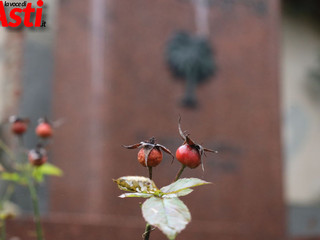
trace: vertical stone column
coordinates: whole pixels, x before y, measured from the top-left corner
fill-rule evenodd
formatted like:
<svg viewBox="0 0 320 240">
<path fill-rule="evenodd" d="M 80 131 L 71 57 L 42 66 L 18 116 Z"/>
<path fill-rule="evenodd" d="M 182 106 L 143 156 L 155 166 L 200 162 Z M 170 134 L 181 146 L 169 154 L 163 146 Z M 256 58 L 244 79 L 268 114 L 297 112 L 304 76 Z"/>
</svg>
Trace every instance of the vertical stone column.
<svg viewBox="0 0 320 240">
<path fill-rule="evenodd" d="M 18 112 L 21 94 L 21 71 L 23 55 L 23 32 L 19 31 L 11 31 L 5 28 L 1 27 L 0 30 L 0 137 L 6 144 L 11 145 L 13 139 L 11 134 L 8 134 L 9 125 L 8 120 L 9 116 L 17 114 Z M 10 167 L 11 165 L 8 160 L 7 156 L 0 151 L 1 165 L 5 167 Z M 0 185 L 0 195 L 4 191 L 7 183 L 2 181 Z"/>
<path fill-rule="evenodd" d="M 21 72 L 23 49 L 23 33 L 20 31 L 11 31 L 5 28 L 0 28 L 0 47 L 1 51 L 0 62 L 0 89 L 1 93 L 0 110 L 0 118 L 2 123 L 8 116 L 16 113 L 18 106 L 19 101 L 19 97 L 21 93 Z"/>
<path fill-rule="evenodd" d="M 57 131 L 54 157 L 60 167 L 65 170 L 66 174 L 65 178 L 55 182 L 58 191 L 54 191 L 52 205 L 54 210 L 76 213 L 99 214 L 106 205 L 104 201 L 104 190 L 107 186 L 111 187 L 112 182 L 104 182 L 104 176 L 110 176 L 111 167 L 106 169 L 108 150 L 108 142 L 112 141 L 108 133 L 108 125 L 107 121 L 109 117 L 108 94 L 109 70 L 109 38 L 106 34 L 108 30 L 107 14 L 108 9 L 107 5 L 108 1 L 94 0 L 96 1 L 84 1 L 80 3 L 76 1 L 67 1 L 61 3 L 59 14 L 60 22 L 58 32 L 55 89 L 54 101 L 56 118 L 65 118 L 65 124 Z M 62 145 L 68 146 L 68 150 L 61 148 Z"/>
</svg>

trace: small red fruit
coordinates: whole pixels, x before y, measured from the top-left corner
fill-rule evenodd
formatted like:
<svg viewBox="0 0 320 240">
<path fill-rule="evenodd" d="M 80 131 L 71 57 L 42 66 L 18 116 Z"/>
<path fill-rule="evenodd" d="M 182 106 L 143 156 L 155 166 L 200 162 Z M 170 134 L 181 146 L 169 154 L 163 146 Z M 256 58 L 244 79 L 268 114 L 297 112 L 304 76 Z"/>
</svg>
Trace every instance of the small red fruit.
<svg viewBox="0 0 320 240">
<path fill-rule="evenodd" d="M 43 147 L 39 146 L 37 146 L 37 148 L 30 150 L 28 155 L 28 159 L 31 165 L 32 164 L 34 166 L 40 166 L 47 162 L 47 155 L 46 151 Z"/>
<path fill-rule="evenodd" d="M 47 138 L 52 136 L 53 132 L 52 127 L 46 120 L 42 119 L 40 119 L 39 122 L 38 126 L 36 127 L 36 131 L 35 129 L 37 135 L 42 138 Z"/>
<path fill-rule="evenodd" d="M 188 167 L 193 169 L 194 168 L 198 167 L 201 163 L 201 156 L 198 149 L 195 147 L 191 146 L 187 144 L 184 144 L 177 149 L 176 153 L 176 157 L 179 162 Z"/>
<path fill-rule="evenodd" d="M 132 149 L 141 148 L 138 153 L 138 160 L 141 165 L 145 167 L 149 167 L 150 168 L 155 167 L 161 163 L 163 155 L 161 151 L 162 150 L 167 153 L 171 155 L 174 160 L 174 157 L 170 151 L 170 150 L 163 146 L 164 145 L 156 144 L 154 136 L 147 141 L 143 141 L 139 143 L 127 146 L 122 146 L 128 149 Z"/>
<path fill-rule="evenodd" d="M 14 122 L 11 127 L 11 131 L 15 134 L 17 135 L 21 135 L 24 134 L 27 129 L 27 125 L 26 123 L 21 121 L 16 121 L 18 122 Z"/>
<path fill-rule="evenodd" d="M 11 128 L 12 133 L 13 133 L 20 136 L 26 132 L 29 120 L 27 119 L 23 119 L 16 116 L 11 116 L 8 121 L 12 123 Z"/>
<path fill-rule="evenodd" d="M 153 148 L 150 152 L 147 159 L 147 166 L 150 167 L 155 167 L 161 163 L 163 156 L 162 152 L 158 149 L 157 148 Z M 145 160 L 145 151 L 142 147 L 138 153 L 138 160 L 141 165 L 145 167 L 146 167 Z"/>
<path fill-rule="evenodd" d="M 177 158 L 179 162 L 181 162 L 183 166 L 186 166 L 192 169 L 198 167 L 201 163 L 203 171 L 204 169 L 201 158 L 204 153 L 207 152 L 217 153 L 217 151 L 202 147 L 202 146 L 198 144 L 190 138 L 188 134 L 186 134 L 182 131 L 180 121 L 181 123 L 181 116 L 179 119 L 178 127 L 179 133 L 181 137 L 184 141 L 183 145 L 178 148 L 176 152 L 176 158 Z"/>
</svg>

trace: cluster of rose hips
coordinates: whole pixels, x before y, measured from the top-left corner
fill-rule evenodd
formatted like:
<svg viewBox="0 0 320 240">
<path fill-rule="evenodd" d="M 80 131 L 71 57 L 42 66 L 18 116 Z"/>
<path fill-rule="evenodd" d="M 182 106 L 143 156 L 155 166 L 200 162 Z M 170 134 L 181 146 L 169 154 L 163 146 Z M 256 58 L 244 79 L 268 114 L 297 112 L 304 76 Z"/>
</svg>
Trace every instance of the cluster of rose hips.
<svg viewBox="0 0 320 240">
<path fill-rule="evenodd" d="M 30 163 L 34 166 L 40 166 L 44 164 L 47 160 L 47 154 L 46 150 L 43 146 L 43 145 L 39 143 L 35 148 L 29 151 L 28 155 L 28 159 Z M 16 116 L 12 116 L 8 119 L 11 124 L 11 132 L 17 136 L 22 137 L 27 130 L 30 122 L 29 119 L 25 118 L 21 118 Z M 38 137 L 45 140 L 46 139 L 50 138 L 53 134 L 53 130 L 52 125 L 46 118 L 41 118 L 38 120 L 38 124 L 35 129 L 35 132 Z"/>
<path fill-rule="evenodd" d="M 184 142 L 176 151 L 176 159 L 181 163 L 183 168 L 188 167 L 193 169 L 199 166 L 202 162 L 202 155 L 206 152 L 210 152 L 217 153 L 217 151 L 205 148 L 198 144 L 189 137 L 189 135 L 184 133 L 181 129 L 181 125 L 180 123 L 181 119 L 179 119 L 179 125 L 178 123 L 179 133 L 181 137 Z M 164 146 L 156 143 L 154 137 L 150 139 L 150 140 L 127 146 L 124 146 L 125 148 L 130 149 L 141 148 L 138 154 L 138 160 L 141 165 L 145 167 L 155 167 L 161 163 L 163 156 L 161 150 L 171 155 L 174 160 L 174 157 L 170 150 Z"/>
</svg>

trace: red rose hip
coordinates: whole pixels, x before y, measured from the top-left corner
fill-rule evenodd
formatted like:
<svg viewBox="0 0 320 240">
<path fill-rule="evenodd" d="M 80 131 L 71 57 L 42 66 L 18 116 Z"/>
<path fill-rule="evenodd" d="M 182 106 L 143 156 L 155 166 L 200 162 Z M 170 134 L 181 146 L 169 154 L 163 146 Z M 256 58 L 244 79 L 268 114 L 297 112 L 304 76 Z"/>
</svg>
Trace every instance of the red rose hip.
<svg viewBox="0 0 320 240">
<path fill-rule="evenodd" d="M 176 157 L 179 162 L 188 167 L 193 169 L 194 168 L 198 167 L 201 163 L 201 156 L 198 149 L 195 147 L 191 146 L 187 144 L 184 144 L 177 149 L 176 153 Z"/>
<path fill-rule="evenodd" d="M 157 148 L 153 148 L 149 154 L 148 157 L 147 162 L 147 166 L 150 167 L 155 167 L 161 163 L 163 156 L 162 152 L 158 149 Z M 142 147 L 138 153 L 138 160 L 141 165 L 145 167 L 146 167 L 145 160 L 145 151 Z"/>
<path fill-rule="evenodd" d="M 21 135 L 23 135 L 26 131 L 28 127 L 29 119 L 25 118 L 21 118 L 17 116 L 14 115 L 9 117 L 9 121 L 11 124 L 11 129 L 12 133 L 13 133 L 20 136 Z"/>
<path fill-rule="evenodd" d="M 198 144 L 190 138 L 189 134 L 186 134 L 186 133 L 182 131 L 180 121 L 181 123 L 181 116 L 179 119 L 178 127 L 179 133 L 181 137 L 184 141 L 183 145 L 178 148 L 176 152 L 176 157 L 178 161 L 182 163 L 183 166 L 186 166 L 192 169 L 198 167 L 201 163 L 202 165 L 202 170 L 204 170 L 204 166 L 203 166 L 201 158 L 204 153 L 204 152 L 208 152 L 217 153 L 217 151 L 206 148 Z"/>
<path fill-rule="evenodd" d="M 138 160 L 139 162 L 142 166 L 150 168 L 155 167 L 161 163 L 163 156 L 162 151 L 171 155 L 174 160 L 174 157 L 169 149 L 168 149 L 164 146 L 160 144 L 157 144 L 155 138 L 153 137 L 146 141 L 142 141 L 142 142 L 131 145 L 126 146 L 124 145 L 122 146 L 128 149 L 132 149 L 141 148 L 138 153 Z M 147 155 L 147 160 L 146 158 Z"/>
<path fill-rule="evenodd" d="M 36 133 L 39 137 L 43 138 L 47 138 L 52 136 L 53 132 L 52 128 L 50 124 L 46 122 L 43 122 L 39 123 L 36 129 Z"/>
<path fill-rule="evenodd" d="M 39 146 L 39 147 L 36 148 L 29 151 L 28 158 L 29 162 L 34 166 L 40 166 L 47 162 L 47 154 L 45 149 Z"/>
<path fill-rule="evenodd" d="M 21 135 L 25 133 L 27 129 L 27 124 L 25 122 L 21 121 L 17 121 L 13 123 L 12 122 L 11 130 L 14 134 L 19 135 Z"/>
</svg>

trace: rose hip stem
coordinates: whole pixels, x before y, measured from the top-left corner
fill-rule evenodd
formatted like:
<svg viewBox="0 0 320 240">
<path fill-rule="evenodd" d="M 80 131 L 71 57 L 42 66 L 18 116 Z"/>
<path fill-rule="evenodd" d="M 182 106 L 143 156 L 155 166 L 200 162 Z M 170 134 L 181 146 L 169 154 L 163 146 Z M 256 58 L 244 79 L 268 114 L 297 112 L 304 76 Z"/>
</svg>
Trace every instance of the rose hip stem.
<svg viewBox="0 0 320 240">
<path fill-rule="evenodd" d="M 187 166 L 182 164 L 180 169 L 176 175 L 174 182 L 178 180 L 180 177 L 182 173 L 186 167 Z"/>
<path fill-rule="evenodd" d="M 28 178 L 28 186 L 32 201 L 33 208 L 34 214 L 34 220 L 36 224 L 37 240 L 44 240 L 42 228 L 40 220 L 39 203 L 39 202 L 36 190 L 33 182 L 31 178 Z"/>
<path fill-rule="evenodd" d="M 152 167 L 148 167 L 149 173 L 149 177 L 152 181 Z"/>
<path fill-rule="evenodd" d="M 145 233 L 143 234 L 144 236 L 144 240 L 149 240 L 150 235 L 152 226 L 151 225 L 147 223 L 146 226 Z"/>
<path fill-rule="evenodd" d="M 0 209 L 3 210 L 3 206 L 5 202 L 9 200 L 11 196 L 14 191 L 14 185 L 13 183 L 9 183 L 7 187 L 4 195 L 0 202 Z M 6 218 L 2 218 L 4 219 L 1 219 L 1 240 L 6 240 Z"/>
<path fill-rule="evenodd" d="M 32 178 L 32 170 L 31 172 L 28 168 L 25 172 L 27 180 L 27 184 L 30 195 L 32 201 L 33 213 L 34 221 L 36 226 L 36 230 L 37 240 L 45 240 L 41 223 L 41 220 L 39 206 L 39 201 L 36 188 L 35 189 L 35 184 Z M 21 148 L 24 148 L 23 142 L 21 142 Z"/>
<path fill-rule="evenodd" d="M 146 226 L 144 234 L 144 240 L 149 240 L 150 235 L 152 227 L 151 225 L 147 223 Z M 152 167 L 148 167 L 149 173 L 149 177 L 152 181 Z"/>
</svg>

